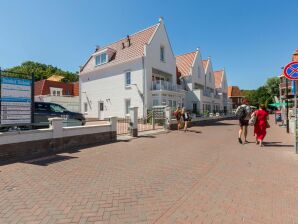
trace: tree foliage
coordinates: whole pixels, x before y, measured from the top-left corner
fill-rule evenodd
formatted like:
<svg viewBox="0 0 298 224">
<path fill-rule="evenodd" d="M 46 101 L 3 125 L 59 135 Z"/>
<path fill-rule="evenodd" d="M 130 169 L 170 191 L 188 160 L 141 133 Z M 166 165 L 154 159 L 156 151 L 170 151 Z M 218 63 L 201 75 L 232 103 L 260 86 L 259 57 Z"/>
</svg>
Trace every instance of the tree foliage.
<svg viewBox="0 0 298 224">
<path fill-rule="evenodd" d="M 75 73 L 64 71 L 61 69 L 53 66 L 31 61 L 27 61 L 18 66 L 17 66 L 7 69 L 7 71 L 18 72 L 27 74 L 31 74 L 34 73 L 36 81 L 49 78 L 50 76 L 55 75 L 63 76 L 64 77 L 63 82 L 73 82 L 78 81 L 78 75 Z"/>
<path fill-rule="evenodd" d="M 274 96 L 279 96 L 279 84 L 280 82 L 278 78 L 276 77 L 272 77 L 274 78 L 268 78 L 265 84 L 265 85 L 260 87 L 255 90 L 242 90 L 242 95 L 243 93 L 244 97 L 248 99 L 251 105 L 259 107 L 258 106 L 261 104 L 265 104 L 266 106 L 274 101 Z"/>
</svg>

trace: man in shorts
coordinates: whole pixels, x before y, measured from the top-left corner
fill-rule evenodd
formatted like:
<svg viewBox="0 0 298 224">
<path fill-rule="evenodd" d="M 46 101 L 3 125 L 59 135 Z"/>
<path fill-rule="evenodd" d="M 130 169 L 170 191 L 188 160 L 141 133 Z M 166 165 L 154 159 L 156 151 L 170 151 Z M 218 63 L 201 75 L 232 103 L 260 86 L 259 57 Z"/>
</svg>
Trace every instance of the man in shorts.
<svg viewBox="0 0 298 224">
<path fill-rule="evenodd" d="M 247 143 L 248 143 L 247 138 L 248 130 L 248 123 L 251 116 L 251 107 L 249 106 L 249 102 L 247 99 L 243 99 L 242 101 L 242 105 L 238 107 L 236 111 L 236 115 L 238 116 L 240 129 L 239 130 L 238 137 L 238 141 L 241 145 L 243 143 L 242 140 L 242 132 L 244 135 L 244 142 Z"/>
</svg>

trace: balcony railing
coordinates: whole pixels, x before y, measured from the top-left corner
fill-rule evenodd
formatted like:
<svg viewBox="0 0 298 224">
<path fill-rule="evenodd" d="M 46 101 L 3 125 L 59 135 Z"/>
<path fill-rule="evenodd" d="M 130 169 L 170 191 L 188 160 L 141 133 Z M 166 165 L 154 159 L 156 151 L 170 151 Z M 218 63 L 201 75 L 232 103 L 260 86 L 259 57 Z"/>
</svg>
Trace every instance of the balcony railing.
<svg viewBox="0 0 298 224">
<path fill-rule="evenodd" d="M 175 91 L 179 91 L 183 90 L 183 87 L 180 85 L 176 85 L 170 82 L 161 80 L 157 80 L 159 81 L 152 81 L 151 91 L 152 90 L 162 90 Z"/>
</svg>

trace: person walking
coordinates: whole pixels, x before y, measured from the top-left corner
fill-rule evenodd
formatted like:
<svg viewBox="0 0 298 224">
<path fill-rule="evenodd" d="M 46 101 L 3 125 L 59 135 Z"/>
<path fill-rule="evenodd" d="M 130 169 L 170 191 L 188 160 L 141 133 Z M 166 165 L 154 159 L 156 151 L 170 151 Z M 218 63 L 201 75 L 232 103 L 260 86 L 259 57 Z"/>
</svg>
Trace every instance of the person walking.
<svg viewBox="0 0 298 224">
<path fill-rule="evenodd" d="M 237 116 L 239 120 L 239 124 L 240 128 L 238 134 L 238 142 L 241 144 L 243 144 L 242 139 L 242 134 L 244 134 L 244 142 L 247 143 L 248 143 L 247 138 L 248 130 L 248 126 L 249 120 L 251 116 L 251 109 L 249 105 L 249 101 L 247 99 L 243 99 L 242 101 L 242 105 L 237 108 L 236 112 L 236 116 Z"/>
<path fill-rule="evenodd" d="M 251 115 L 256 117 L 256 121 L 254 127 L 254 131 L 256 138 L 256 144 L 259 144 L 261 148 L 262 147 L 264 146 L 263 143 L 263 141 L 266 135 L 266 129 L 270 127 L 269 122 L 268 124 L 269 117 L 269 113 L 268 113 L 264 104 L 261 104 L 259 110 L 256 111 Z"/>
<path fill-rule="evenodd" d="M 177 121 L 177 130 L 179 131 L 181 127 L 181 120 L 182 112 L 181 114 L 181 109 L 179 106 L 176 108 L 176 112 L 175 110 L 174 115 Z"/>
<path fill-rule="evenodd" d="M 186 111 L 184 107 L 182 108 L 182 112 L 181 112 L 184 123 L 184 132 L 186 132 L 188 127 L 188 123 L 190 120 L 190 114 Z"/>
</svg>

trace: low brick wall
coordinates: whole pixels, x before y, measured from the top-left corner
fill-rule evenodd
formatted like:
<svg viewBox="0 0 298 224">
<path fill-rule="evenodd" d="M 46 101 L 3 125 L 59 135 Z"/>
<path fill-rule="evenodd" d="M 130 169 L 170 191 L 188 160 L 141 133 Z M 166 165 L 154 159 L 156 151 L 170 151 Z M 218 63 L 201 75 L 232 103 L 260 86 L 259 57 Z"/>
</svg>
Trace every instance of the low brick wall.
<svg viewBox="0 0 298 224">
<path fill-rule="evenodd" d="M 104 125 L 98 125 L 79 127 L 62 127 L 61 120 L 55 120 L 57 126 L 47 129 L 15 132 L 3 133 L 0 134 L 0 165 L 6 163 L 29 159 L 41 156 L 64 152 L 72 151 L 92 146 L 116 142 L 117 138 L 116 127 L 117 119 L 112 123 Z"/>
<path fill-rule="evenodd" d="M 211 125 L 214 124 L 219 121 L 225 120 L 236 119 L 232 116 L 228 116 L 230 117 L 220 117 L 204 118 L 200 118 L 194 119 L 190 122 L 188 127 L 197 126 Z M 177 121 L 172 119 L 169 125 L 169 129 L 172 130 L 177 130 Z"/>
<path fill-rule="evenodd" d="M 104 133 L 99 133 L 83 135 L 71 137 L 67 137 L 51 139 L 46 139 L 40 140 L 15 143 L 0 145 L 0 164 L 3 163 L 12 162 L 20 160 L 24 160 L 37 157 L 39 156 L 55 154 L 56 153 L 67 152 L 88 147 L 93 146 L 115 142 L 117 139 L 117 132 L 102 132 Z"/>
</svg>

